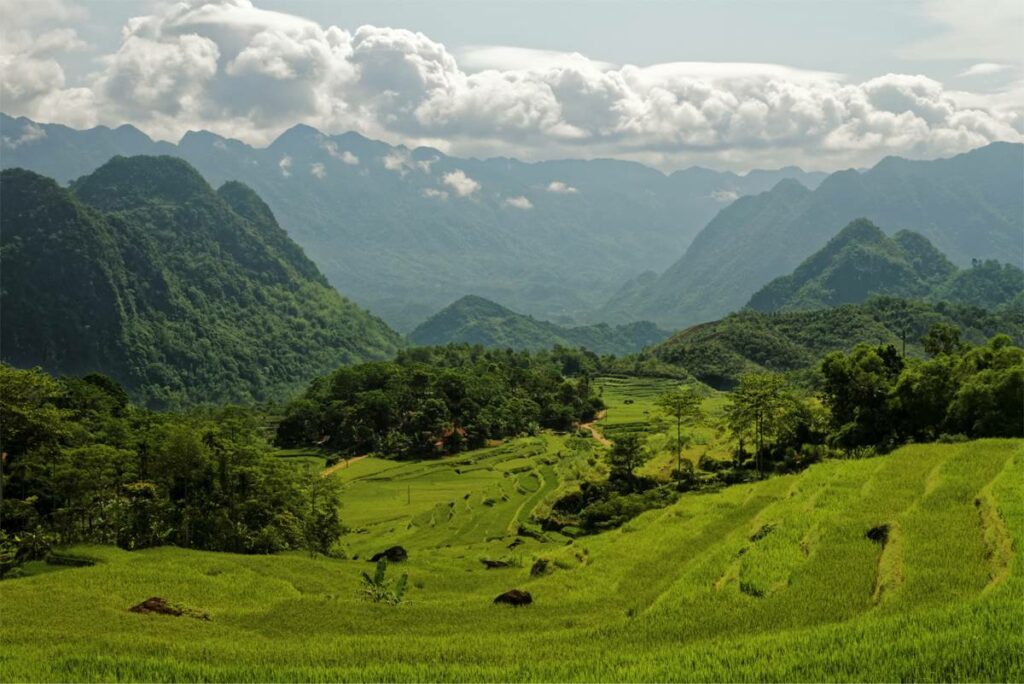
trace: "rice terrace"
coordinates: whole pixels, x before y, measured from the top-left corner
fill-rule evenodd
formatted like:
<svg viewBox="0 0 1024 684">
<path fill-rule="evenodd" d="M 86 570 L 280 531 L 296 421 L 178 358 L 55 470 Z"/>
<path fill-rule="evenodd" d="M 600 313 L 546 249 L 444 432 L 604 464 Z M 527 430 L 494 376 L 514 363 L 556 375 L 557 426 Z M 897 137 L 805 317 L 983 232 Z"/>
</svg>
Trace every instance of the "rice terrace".
<svg viewBox="0 0 1024 684">
<path fill-rule="evenodd" d="M 0 682 L 1024 682 L 1024 5 L 1018 0 L 486 0 L 0 0 Z"/>
<path fill-rule="evenodd" d="M 94 563 L 85 568 L 32 562 L 23 578 L 0 584 L 4 613 L 0 670 L 4 680 L 410 681 L 605 680 L 974 680 L 1019 681 L 1024 675 L 1024 584 L 1020 545 L 1024 522 L 1024 440 L 998 440 L 906 446 L 884 457 L 816 464 L 803 472 L 683 497 L 673 505 L 641 514 L 620 528 L 576 539 L 535 525 L 563 490 L 591 476 L 599 446 L 585 443 L 572 452 L 564 435 L 544 434 L 437 460 L 409 462 L 364 458 L 331 474 L 342 482 L 343 517 L 352 530 L 345 538 L 346 558 L 314 558 L 299 552 L 264 557 L 161 548 L 133 552 L 87 545 L 68 548 L 61 555 Z M 409 574 L 408 600 L 392 608 L 360 600 L 360 576 L 371 554 L 394 544 L 407 549 L 408 561 L 388 567 Z M 607 380 L 610 419 L 607 429 L 645 429 L 653 394 L 666 383 Z M 208 613 L 209 621 L 136 615 L 125 609 L 152 593 Z M 515 586 L 532 594 L 534 604 L 520 610 L 493 605 L 494 597 Z M 298 468 L 319 468 L 323 461 L 285 455 Z M 491 570 L 481 561 L 501 561 Z"/>
</svg>

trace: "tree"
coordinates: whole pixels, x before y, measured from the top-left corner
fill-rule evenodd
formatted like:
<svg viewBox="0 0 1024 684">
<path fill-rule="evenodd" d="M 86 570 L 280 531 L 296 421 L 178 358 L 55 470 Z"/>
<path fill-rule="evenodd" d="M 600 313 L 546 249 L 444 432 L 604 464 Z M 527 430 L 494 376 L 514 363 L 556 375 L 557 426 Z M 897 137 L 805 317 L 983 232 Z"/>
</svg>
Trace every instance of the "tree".
<svg viewBox="0 0 1024 684">
<path fill-rule="evenodd" d="M 943 355 L 956 355 L 965 351 L 966 346 L 961 340 L 961 331 L 952 324 L 940 322 L 932 325 L 921 340 L 925 350 L 932 357 Z"/>
<path fill-rule="evenodd" d="M 732 394 L 725 410 L 727 428 L 740 440 L 749 435 L 755 442 L 755 462 L 759 475 L 764 476 L 764 456 L 766 444 L 781 432 L 788 414 L 794 403 L 794 399 L 787 389 L 786 383 L 781 374 L 766 372 L 746 374 L 740 377 L 739 384 Z"/>
<path fill-rule="evenodd" d="M 631 489 L 636 480 L 634 471 L 649 460 L 651 455 L 636 434 L 627 434 L 616 440 L 609 455 L 610 473 L 610 479 L 622 489 Z"/>
<path fill-rule="evenodd" d="M 661 394 L 656 401 L 659 408 L 669 417 L 675 420 L 676 428 L 676 437 L 675 441 L 676 461 L 675 475 L 676 479 L 680 479 L 682 475 L 681 467 L 683 440 L 681 430 L 683 423 L 689 423 L 699 418 L 701 414 L 701 400 L 692 387 L 686 386 Z"/>
</svg>

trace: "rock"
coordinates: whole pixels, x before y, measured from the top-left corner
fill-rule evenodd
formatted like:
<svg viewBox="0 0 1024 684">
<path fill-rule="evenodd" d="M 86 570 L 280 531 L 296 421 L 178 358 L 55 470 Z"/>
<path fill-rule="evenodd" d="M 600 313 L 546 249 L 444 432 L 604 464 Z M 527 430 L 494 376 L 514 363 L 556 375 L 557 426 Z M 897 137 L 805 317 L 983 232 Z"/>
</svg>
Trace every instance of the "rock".
<svg viewBox="0 0 1024 684">
<path fill-rule="evenodd" d="M 408 556 L 407 551 L 401 546 L 394 546 L 375 554 L 370 558 L 370 562 L 377 562 L 383 558 L 392 563 L 403 562 L 407 560 Z"/>
<path fill-rule="evenodd" d="M 495 604 L 506 604 L 514 606 L 522 606 L 532 604 L 532 595 L 528 592 L 514 589 L 506 592 L 493 599 Z"/>
<path fill-rule="evenodd" d="M 530 576 L 533 577 L 539 576 L 547 573 L 549 561 L 546 559 L 537 559 L 532 566 L 530 572 Z"/>
<path fill-rule="evenodd" d="M 506 568 L 511 566 L 511 562 L 500 560 L 496 560 L 480 559 L 487 569 L 491 569 Z"/>
<path fill-rule="evenodd" d="M 510 543 L 507 547 L 511 550 L 526 542 L 522 539 L 517 537 L 514 541 Z"/>
<path fill-rule="evenodd" d="M 153 614 L 168 615 L 177 617 L 181 616 L 185 616 L 208 621 L 210 620 L 209 616 L 205 613 L 182 607 L 171 603 L 160 597 L 150 597 L 144 601 L 130 608 L 128 611 L 143 614 Z"/>
</svg>

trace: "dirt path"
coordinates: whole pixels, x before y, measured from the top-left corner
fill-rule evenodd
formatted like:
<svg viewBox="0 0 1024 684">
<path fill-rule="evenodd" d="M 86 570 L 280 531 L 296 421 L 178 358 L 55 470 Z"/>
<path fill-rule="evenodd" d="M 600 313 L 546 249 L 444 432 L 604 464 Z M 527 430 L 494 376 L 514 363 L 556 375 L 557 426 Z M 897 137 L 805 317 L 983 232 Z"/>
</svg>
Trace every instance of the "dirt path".
<svg viewBox="0 0 1024 684">
<path fill-rule="evenodd" d="M 596 422 L 604 419 L 606 415 L 606 411 L 603 411 L 598 413 L 595 420 L 587 423 L 582 423 L 579 427 L 590 432 L 594 439 L 604 446 L 610 447 L 612 444 L 599 430 L 596 426 Z"/>
<path fill-rule="evenodd" d="M 321 477 L 327 477 L 340 470 L 347 467 L 351 464 L 366 458 L 368 454 L 358 456 L 347 459 L 341 459 L 333 465 L 324 469 L 320 474 Z"/>
</svg>

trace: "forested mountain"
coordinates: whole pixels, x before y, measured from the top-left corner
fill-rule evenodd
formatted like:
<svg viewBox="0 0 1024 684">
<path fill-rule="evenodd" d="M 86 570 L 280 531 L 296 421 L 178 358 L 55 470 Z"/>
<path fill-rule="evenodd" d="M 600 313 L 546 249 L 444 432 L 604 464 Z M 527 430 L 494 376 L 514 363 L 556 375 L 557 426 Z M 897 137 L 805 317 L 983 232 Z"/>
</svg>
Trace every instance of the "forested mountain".
<svg viewBox="0 0 1024 684">
<path fill-rule="evenodd" d="M 1021 235 L 1024 231 L 1024 144 L 996 143 L 947 159 L 915 162 L 890 156 L 863 174 L 852 170 L 833 173 L 814 190 L 785 179 L 768 192 L 741 198 L 721 211 L 694 240 L 683 257 L 654 281 L 621 293 L 603 308 L 604 317 L 609 321 L 647 319 L 665 326 L 680 326 L 712 320 L 739 308 L 772 279 L 787 274 L 822 247 L 847 223 L 862 216 L 893 233 L 907 229 L 921 234 L 958 266 L 969 266 L 973 260 L 995 259 L 1019 265 L 1024 257 Z"/>
<path fill-rule="evenodd" d="M 1024 339 L 1024 322 L 1019 311 L 1008 307 L 995 312 L 971 306 L 942 303 L 934 304 L 891 297 L 875 297 L 863 304 L 850 304 L 827 309 L 771 313 L 746 310 L 731 314 L 719 321 L 697 325 L 682 331 L 640 354 L 684 369 L 705 383 L 721 389 L 731 388 L 743 373 L 766 370 L 783 372 L 810 370 L 826 352 L 851 349 L 859 343 L 895 345 L 901 352 L 905 341 L 908 354 L 921 354 L 921 339 L 933 324 L 944 323 L 959 328 L 965 341 L 979 344 L 999 333 L 1008 334 L 1018 346 Z"/>
<path fill-rule="evenodd" d="M 904 229 L 889 238 L 877 226 L 865 219 L 858 219 L 847 226 L 818 252 L 807 259 L 791 274 L 777 278 L 756 293 L 746 306 L 761 311 L 779 311 L 815 309 L 863 302 L 873 295 L 886 295 L 970 304 L 991 308 L 1005 305 L 1024 294 L 1024 272 L 1012 265 L 1002 265 L 993 260 L 974 263 L 970 269 L 960 271 L 922 235 Z"/>
<path fill-rule="evenodd" d="M 421 324 L 409 336 L 410 341 L 419 345 L 445 345 L 451 343 L 479 344 L 486 347 L 533 351 L 552 348 L 557 345 L 567 347 L 582 347 L 599 354 L 624 354 L 633 353 L 665 339 L 670 334 L 647 322 L 637 322 L 616 326 L 606 324 L 572 327 L 565 327 L 517 313 L 496 303 L 477 296 L 466 296 L 456 301 Z"/>
<path fill-rule="evenodd" d="M 157 408 L 193 402 L 240 402 L 278 396 L 341 364 L 391 356 L 401 345 L 400 337 L 379 320 L 340 296 L 277 224 L 267 205 L 247 186 L 229 182 L 215 192 L 195 169 L 179 158 L 118 156 L 64 190 L 53 180 L 22 169 L 5 170 L 0 181 L 0 238 L 3 279 L 2 360 L 21 367 L 40 366 L 53 373 L 103 372 L 122 383 L 140 400 Z"/>
<path fill-rule="evenodd" d="M 0 115 L 3 132 L 2 165 L 28 168 L 66 182 L 95 169 L 116 154 L 172 154 L 188 160 L 215 186 L 227 180 L 242 180 L 264 198 L 290 236 L 305 249 L 333 285 L 404 332 L 468 291 L 503 302 L 520 311 L 555 322 L 581 322 L 629 280 L 648 270 L 662 271 L 683 253 L 693 236 L 724 206 L 739 196 L 765 191 L 785 177 L 814 188 L 824 175 L 791 167 L 776 171 L 753 171 L 743 176 L 694 167 L 667 175 L 639 164 L 606 159 L 525 163 L 512 159 L 458 159 L 429 148 L 409 149 L 374 141 L 353 133 L 328 137 L 307 126 L 293 127 L 264 149 L 204 132 L 189 133 L 176 145 L 153 141 L 131 126 L 79 130 Z"/>
</svg>

